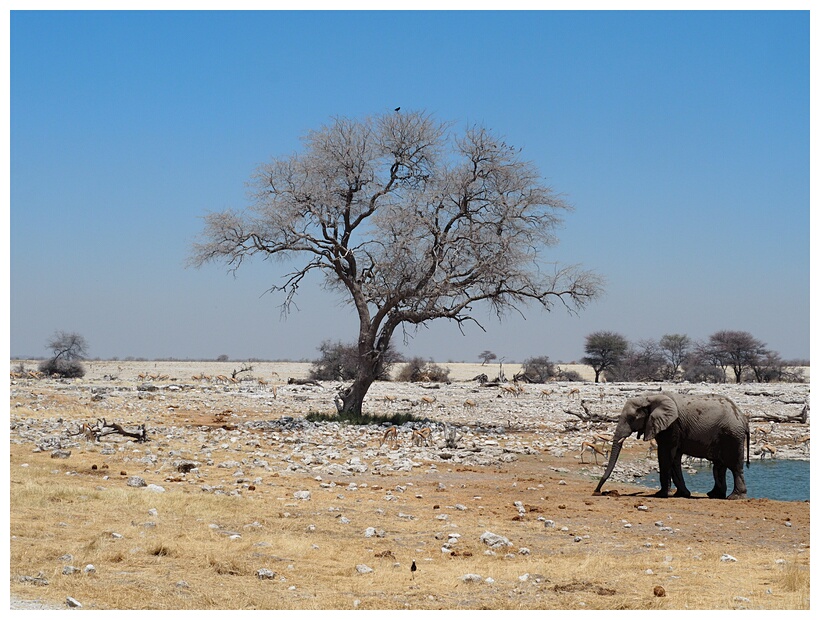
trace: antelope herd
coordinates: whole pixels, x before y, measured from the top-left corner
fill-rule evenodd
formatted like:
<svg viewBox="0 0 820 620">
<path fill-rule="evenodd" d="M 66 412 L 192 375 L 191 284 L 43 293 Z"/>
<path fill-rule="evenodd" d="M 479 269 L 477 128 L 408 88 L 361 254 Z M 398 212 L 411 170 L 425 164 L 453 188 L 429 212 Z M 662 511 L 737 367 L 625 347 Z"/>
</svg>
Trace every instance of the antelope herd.
<svg viewBox="0 0 820 620">
<path fill-rule="evenodd" d="M 427 426 L 417 429 L 411 429 L 411 442 L 413 446 L 418 447 L 423 446 L 430 447 L 432 444 L 432 429 Z M 397 448 L 399 444 L 399 428 L 396 426 L 391 426 L 386 429 L 381 438 L 379 445 L 380 448 L 387 444 L 393 449 Z"/>
</svg>

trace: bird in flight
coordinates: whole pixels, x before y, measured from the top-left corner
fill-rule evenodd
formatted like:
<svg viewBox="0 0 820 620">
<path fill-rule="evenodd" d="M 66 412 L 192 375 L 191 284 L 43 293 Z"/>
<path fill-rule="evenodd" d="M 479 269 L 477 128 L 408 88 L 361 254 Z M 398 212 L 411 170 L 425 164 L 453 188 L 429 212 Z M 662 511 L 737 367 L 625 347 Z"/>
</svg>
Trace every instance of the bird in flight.
<svg viewBox="0 0 820 620">
<path fill-rule="evenodd" d="M 397 107 L 393 110 L 397 112 L 400 111 L 401 108 L 399 107 Z"/>
</svg>

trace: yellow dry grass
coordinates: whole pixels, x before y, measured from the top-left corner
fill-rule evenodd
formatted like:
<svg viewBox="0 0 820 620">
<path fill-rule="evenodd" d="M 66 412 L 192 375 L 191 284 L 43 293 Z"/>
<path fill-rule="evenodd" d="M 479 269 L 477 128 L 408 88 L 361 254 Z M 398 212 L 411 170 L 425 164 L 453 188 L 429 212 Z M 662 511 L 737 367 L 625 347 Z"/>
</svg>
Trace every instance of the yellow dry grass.
<svg viewBox="0 0 820 620">
<path fill-rule="evenodd" d="M 11 494 L 11 593 L 26 598 L 47 596 L 58 601 L 69 595 L 98 609 L 449 609 L 807 609 L 809 604 L 809 572 L 807 555 L 792 552 L 782 559 L 777 549 L 744 548 L 741 563 L 721 562 L 721 545 L 691 546 L 691 540 L 665 539 L 647 546 L 644 540 L 618 535 L 618 523 L 605 522 L 599 531 L 582 525 L 575 535 L 589 535 L 597 543 L 576 542 L 571 533 L 550 531 L 536 518 L 513 522 L 508 499 L 488 497 L 485 486 L 479 505 L 457 516 L 452 507 L 476 490 L 454 487 L 448 494 L 419 481 L 401 495 L 400 506 L 388 510 L 408 518 L 379 519 L 385 493 L 399 481 L 392 480 L 347 492 L 341 483 L 330 492 L 318 493 L 314 480 L 312 500 L 294 501 L 292 491 L 310 486 L 308 479 L 277 477 L 256 493 L 234 496 L 205 493 L 190 484 L 162 494 L 125 486 L 119 471 L 90 469 L 101 455 L 88 451 L 70 465 L 40 454 L 13 455 Z M 530 555 L 520 554 L 518 544 L 489 556 L 479 538 L 487 529 L 530 544 Z M 454 557 L 439 550 L 450 531 L 462 533 Z M 49 582 L 47 589 L 15 580 L 21 575 L 43 575 Z M 365 527 L 384 525 L 385 537 L 363 537 Z M 275 572 L 274 579 L 259 579 L 260 568 Z M 481 576 L 476 584 L 461 580 L 467 573 Z M 364 563 L 374 571 L 361 575 L 355 568 Z M 72 574 L 63 574 L 64 565 L 80 569 Z M 414 559 L 420 569 L 411 575 L 409 564 Z M 655 596 L 655 586 L 662 586 L 665 596 Z M 448 521 L 435 518 L 444 512 L 450 513 Z M 91 563 L 97 572 L 82 572 Z"/>
</svg>

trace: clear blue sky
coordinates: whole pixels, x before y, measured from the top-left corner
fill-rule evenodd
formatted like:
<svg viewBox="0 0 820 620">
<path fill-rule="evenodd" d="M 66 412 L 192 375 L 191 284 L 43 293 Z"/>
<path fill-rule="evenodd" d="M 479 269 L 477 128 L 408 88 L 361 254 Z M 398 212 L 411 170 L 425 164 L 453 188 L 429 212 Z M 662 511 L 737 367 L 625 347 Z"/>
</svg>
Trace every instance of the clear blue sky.
<svg viewBox="0 0 820 620">
<path fill-rule="evenodd" d="M 681 332 L 701 341 L 721 329 L 747 330 L 785 358 L 809 358 L 810 14 L 806 12 L 15 12 L 10 16 L 10 355 L 46 356 L 45 342 L 57 330 L 80 332 L 89 341 L 91 357 L 313 359 L 323 339 L 354 341 L 357 327 L 351 310 L 314 283 L 297 301 L 301 311 L 281 320 L 278 297 L 264 293 L 284 272 L 276 263 L 248 263 L 234 279 L 220 264 L 194 270 L 184 266 L 205 212 L 246 206 L 245 183 L 257 164 L 300 148 L 299 137 L 336 116 L 358 117 L 402 108 L 427 111 L 460 127 L 479 122 L 502 134 L 534 161 L 550 184 L 574 205 L 548 258 L 593 268 L 607 279 L 606 296 L 578 317 L 531 308 L 501 324 L 477 311 L 488 332 L 469 327 L 465 336 L 451 323 L 435 323 L 398 348 L 403 353 L 443 361 L 474 361 L 485 348 L 511 361 L 541 354 L 564 362 L 582 357 L 585 335 L 598 330 L 614 330 L 633 341 Z"/>
</svg>

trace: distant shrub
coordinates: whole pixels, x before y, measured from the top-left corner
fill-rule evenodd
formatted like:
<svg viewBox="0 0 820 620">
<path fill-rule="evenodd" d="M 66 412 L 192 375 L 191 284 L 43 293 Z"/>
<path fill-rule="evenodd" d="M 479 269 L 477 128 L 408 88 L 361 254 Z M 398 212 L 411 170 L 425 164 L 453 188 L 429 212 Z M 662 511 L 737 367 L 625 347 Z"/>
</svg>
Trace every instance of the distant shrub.
<svg viewBox="0 0 820 620">
<path fill-rule="evenodd" d="M 343 343 L 339 341 L 335 342 L 327 340 L 319 346 L 320 358 L 312 362 L 312 366 L 309 372 L 309 379 L 317 381 L 325 381 L 338 380 L 347 381 L 354 380 L 358 373 L 358 350 L 357 346 Z M 388 346 L 387 350 L 382 356 L 376 375 L 376 380 L 389 380 L 390 370 L 394 364 L 401 360 L 401 355 L 394 350 L 392 346 Z"/>
<path fill-rule="evenodd" d="M 449 369 L 438 365 L 431 361 L 426 361 L 419 357 L 414 357 L 407 362 L 396 375 L 395 380 L 405 382 L 449 382 Z"/>
<path fill-rule="evenodd" d="M 694 383 L 700 382 L 713 383 L 723 383 L 725 379 L 723 372 L 717 367 L 709 365 L 696 364 L 685 368 L 683 380 Z"/>
<path fill-rule="evenodd" d="M 357 361 L 358 353 L 355 346 L 326 340 L 319 347 L 320 357 L 312 363 L 309 373 L 309 379 L 317 381 L 344 380 L 354 380 L 357 373 Z"/>
<path fill-rule="evenodd" d="M 522 373 L 523 377 L 530 382 L 535 383 L 545 383 L 556 376 L 557 372 L 554 363 L 550 361 L 547 355 L 525 359 L 522 365 Z"/>
<path fill-rule="evenodd" d="M 576 371 L 572 370 L 566 371 L 562 370 L 557 374 L 557 379 L 561 381 L 576 382 L 583 382 L 584 380 L 582 376 Z"/>
<path fill-rule="evenodd" d="M 43 361 L 38 365 L 38 369 L 45 374 L 49 376 L 57 376 L 65 378 L 82 378 L 85 374 L 85 368 L 79 360 L 68 360 L 57 358 L 53 358 Z"/>
</svg>

